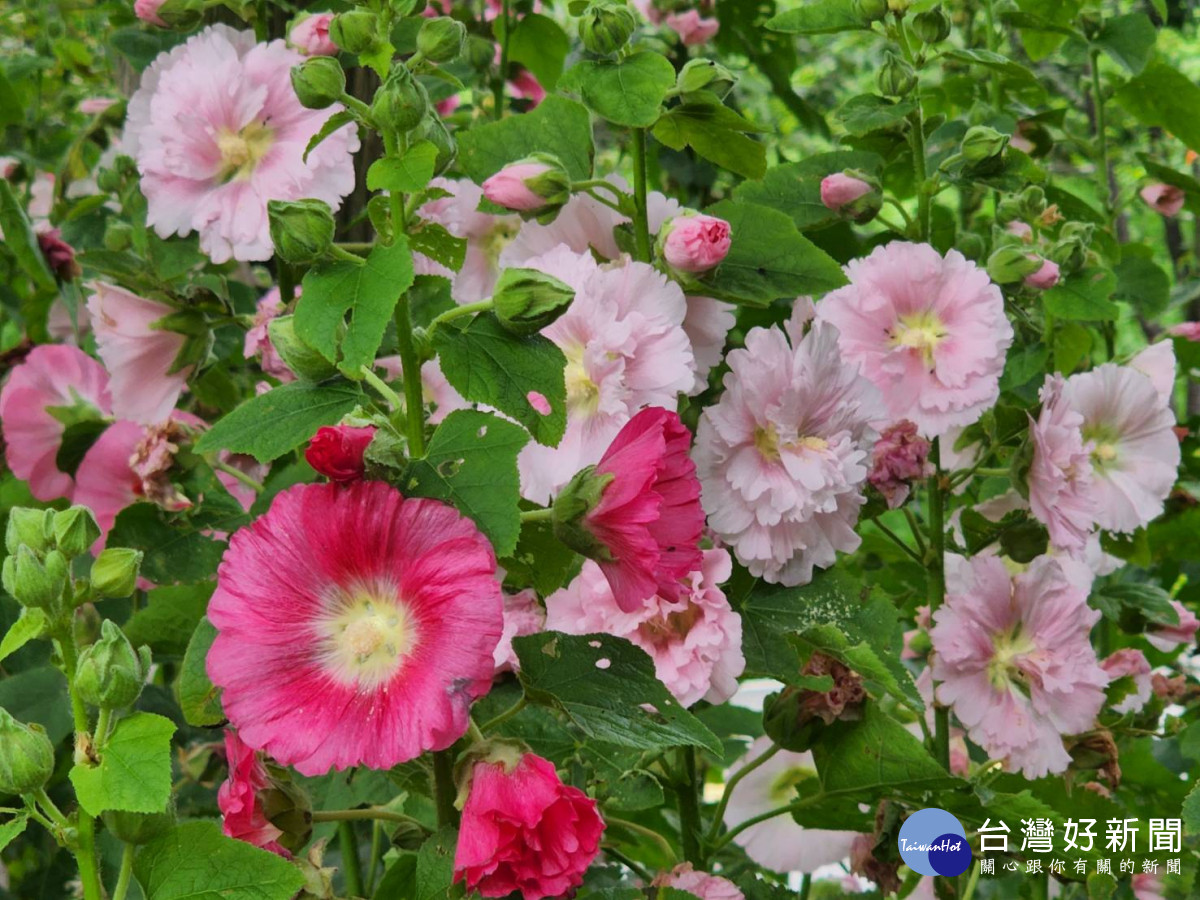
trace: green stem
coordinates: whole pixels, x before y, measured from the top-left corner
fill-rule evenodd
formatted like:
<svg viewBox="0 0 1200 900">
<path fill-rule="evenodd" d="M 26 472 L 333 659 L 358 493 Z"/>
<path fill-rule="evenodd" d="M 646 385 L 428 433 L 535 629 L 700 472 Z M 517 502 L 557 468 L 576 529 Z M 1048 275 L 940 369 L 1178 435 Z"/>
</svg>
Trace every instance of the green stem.
<svg viewBox="0 0 1200 900">
<path fill-rule="evenodd" d="M 63 661 L 72 711 L 75 734 L 75 754 L 77 763 L 86 761 L 88 756 L 81 746 L 91 740 L 88 733 L 89 721 L 87 710 L 75 686 L 78 658 L 69 620 L 56 638 Z M 77 814 L 77 847 L 75 854 L 82 884 L 84 900 L 101 900 L 103 892 L 95 843 L 95 824 L 93 818 L 80 807 Z"/>
<path fill-rule="evenodd" d="M 431 336 L 438 327 L 446 323 L 492 309 L 494 304 L 490 298 L 479 302 L 457 306 L 439 315 L 432 320 L 427 330 L 427 334 Z"/>
<path fill-rule="evenodd" d="M 915 108 L 909 117 L 910 129 L 910 140 L 912 148 L 918 205 L 917 222 L 918 240 L 928 242 L 931 230 L 931 195 L 927 184 L 928 174 L 925 144 L 923 111 L 921 101 L 920 85 L 919 81 L 913 89 Z M 909 44 L 904 22 L 897 23 L 896 33 L 905 58 L 914 66 L 914 70 L 918 70 L 918 63 Z"/>
<path fill-rule="evenodd" d="M 117 881 L 111 900 L 125 900 L 132 877 L 133 865 L 136 849 L 134 845 L 126 843 L 123 848 L 121 862 Z"/>
<path fill-rule="evenodd" d="M 424 428 L 424 404 L 419 359 L 414 343 L 408 294 L 404 293 L 398 300 L 394 316 L 402 368 L 407 415 L 407 432 L 410 456 L 415 457 L 423 456 L 425 451 Z"/>
<path fill-rule="evenodd" d="M 524 695 L 514 703 L 514 704 L 485 723 L 479 729 L 485 733 L 490 731 L 517 715 L 527 706 L 527 701 Z"/>
<path fill-rule="evenodd" d="M 1093 49 L 1090 54 L 1091 72 L 1097 143 L 1099 152 L 1098 175 L 1104 207 L 1110 218 L 1113 210 L 1114 200 L 1109 179 L 1109 158 L 1107 138 L 1106 113 L 1102 92 L 1099 68 L 1100 53 L 1099 49 Z"/>
<path fill-rule="evenodd" d="M 971 900 L 977 885 L 981 872 L 980 860 L 976 860 L 972 873 L 964 890 L 962 896 L 962 900 Z"/>
<path fill-rule="evenodd" d="M 78 842 L 76 857 L 85 900 L 101 900 L 103 892 L 95 843 L 95 820 L 80 808 L 78 812 L 77 838 Z"/>
<path fill-rule="evenodd" d="M 436 751 L 432 754 L 435 786 L 435 800 L 439 827 L 456 825 L 457 813 L 454 805 L 457 793 L 453 769 L 453 750 Z"/>
<path fill-rule="evenodd" d="M 922 537 L 920 527 L 915 515 L 910 507 L 906 505 L 903 510 L 918 551 L 924 560 L 927 552 L 926 546 Z"/>
<path fill-rule="evenodd" d="M 348 897 L 364 897 L 363 883 L 356 836 L 351 821 L 341 821 L 338 827 L 338 837 L 342 860 L 342 870 L 345 891 Z"/>
<path fill-rule="evenodd" d="M 52 823 L 60 828 L 65 828 L 69 827 L 69 822 L 66 817 L 48 795 L 43 787 L 37 790 L 32 795 L 41 806 L 45 813 Z"/>
<path fill-rule="evenodd" d="M 97 723 L 94 730 L 94 740 L 97 750 L 102 750 L 106 743 L 109 734 L 112 711 L 109 707 L 101 707 L 98 714 Z"/>
<path fill-rule="evenodd" d="M 706 838 L 706 843 L 711 845 L 717 838 L 723 822 L 723 816 L 734 789 L 741 780 L 769 760 L 782 749 L 778 744 L 772 744 L 770 748 L 733 774 L 726 783 L 721 798 L 713 815 L 713 821 Z"/>
<path fill-rule="evenodd" d="M 256 493 L 262 493 L 265 489 L 263 484 L 240 470 L 236 467 L 229 464 L 218 459 L 213 458 L 210 464 L 213 469 L 223 472 L 227 474 Z"/>
<path fill-rule="evenodd" d="M 925 562 L 923 555 L 919 553 L 911 547 L 897 534 L 887 526 L 882 523 L 878 517 L 872 517 L 871 520 L 878 529 L 909 556 L 922 566 Z"/>
<path fill-rule="evenodd" d="M 652 876 L 640 865 L 611 844 L 606 843 L 602 845 L 603 851 L 606 855 L 619 862 L 628 868 L 644 882 L 648 884 L 652 880 Z"/>
<path fill-rule="evenodd" d="M 928 458 L 935 470 L 928 480 L 928 511 L 929 545 L 932 551 L 928 574 L 928 598 L 931 615 L 936 612 L 944 600 L 945 590 L 945 554 L 944 499 L 941 482 L 942 476 L 940 461 L 940 438 L 934 438 Z M 944 767 L 949 768 L 949 725 L 948 710 L 941 706 L 935 706 L 934 754 Z"/>
<path fill-rule="evenodd" d="M 373 895 L 376 881 L 377 864 L 380 857 L 382 835 L 383 831 L 378 822 L 374 822 L 372 828 L 372 833 L 368 861 L 365 887 L 368 895 Z"/>
<path fill-rule="evenodd" d="M 405 406 L 404 400 L 382 379 L 376 374 L 370 366 L 363 366 L 360 371 L 364 380 L 374 388 L 389 404 L 393 410 L 398 410 Z"/>
<path fill-rule="evenodd" d="M 348 110 L 356 114 L 359 119 L 365 124 L 369 125 L 373 122 L 369 106 L 364 102 L 346 92 L 342 92 L 338 99 Z"/>
<path fill-rule="evenodd" d="M 493 85 L 494 117 L 497 121 L 502 118 L 506 108 L 505 88 L 508 68 L 509 54 L 510 4 L 509 0 L 502 0 L 500 20 L 501 28 L 499 69 Z"/>
<path fill-rule="evenodd" d="M 704 867 L 704 855 L 701 842 L 702 826 L 698 795 L 698 786 L 695 751 L 689 746 L 678 749 L 679 768 L 682 776 L 676 785 L 677 804 L 680 819 L 681 841 L 685 860 L 698 867 Z"/>
<path fill-rule="evenodd" d="M 609 815 L 605 815 L 605 821 L 608 826 L 616 827 L 651 839 L 662 851 L 664 855 L 673 866 L 677 858 L 676 851 L 663 835 L 653 829 L 634 822 Z"/>
<path fill-rule="evenodd" d="M 84 702 L 75 689 L 74 683 L 76 674 L 78 655 L 69 623 L 57 634 L 57 641 L 63 661 L 65 673 L 67 680 L 77 745 L 81 735 L 87 735 L 89 728 L 89 720 Z"/>
<path fill-rule="evenodd" d="M 523 523 L 528 522 L 551 521 L 553 517 L 553 509 L 551 507 L 521 511 L 520 518 Z"/>
<path fill-rule="evenodd" d="M 632 135 L 632 149 L 634 172 L 634 193 L 635 205 L 634 226 L 636 253 L 638 261 L 651 262 L 651 249 L 648 224 L 647 193 L 646 130 L 642 128 L 634 128 Z"/>
<path fill-rule="evenodd" d="M 997 52 L 998 48 L 998 36 L 995 25 L 994 6 L 993 0 L 987 0 L 985 9 L 986 17 L 986 44 L 988 51 Z M 999 71 L 990 71 L 990 84 L 992 91 L 992 100 L 994 108 L 999 112 L 1001 107 L 1002 89 Z"/>
<path fill-rule="evenodd" d="M 799 900 L 808 900 L 811 890 L 812 878 L 810 873 L 805 873 L 802 877 L 802 879 L 799 891 Z"/>
<path fill-rule="evenodd" d="M 417 822 L 412 817 L 380 807 L 363 808 L 336 810 L 314 810 L 311 815 L 312 823 L 367 821 L 387 821 L 401 823 Z"/>
</svg>

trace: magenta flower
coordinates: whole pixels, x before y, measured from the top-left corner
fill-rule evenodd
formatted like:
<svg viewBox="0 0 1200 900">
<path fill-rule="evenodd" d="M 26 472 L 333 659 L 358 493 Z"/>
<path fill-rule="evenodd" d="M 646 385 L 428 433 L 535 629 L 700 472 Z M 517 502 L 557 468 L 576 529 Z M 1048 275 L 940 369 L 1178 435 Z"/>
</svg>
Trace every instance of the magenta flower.
<svg viewBox="0 0 1200 900">
<path fill-rule="evenodd" d="M 270 778 L 265 767 L 255 750 L 242 741 L 235 731 L 226 728 L 224 735 L 225 749 L 228 766 L 228 777 L 218 790 L 217 802 L 222 814 L 222 828 L 226 836 L 240 840 L 290 859 L 292 855 L 277 841 L 284 833 L 268 820 L 264 810 L 261 794 L 270 786 Z"/>
<path fill-rule="evenodd" d="M 305 16 L 293 26 L 288 36 L 288 42 L 300 52 L 308 56 L 320 55 L 325 56 L 338 55 L 339 49 L 329 36 L 330 24 L 333 18 L 333 13 L 325 12 Z"/>
<path fill-rule="evenodd" d="M 140 19 L 146 22 L 163 28 L 168 27 L 166 22 L 158 15 L 158 10 L 167 0 L 135 0 L 134 7 L 135 15 Z"/>
<path fill-rule="evenodd" d="M 728 222 L 712 216 L 685 213 L 670 220 L 663 226 L 659 236 L 663 258 L 669 267 L 680 272 L 693 273 L 702 273 L 714 268 L 727 256 L 731 246 L 731 230 Z"/>
<path fill-rule="evenodd" d="M 846 269 L 851 284 L 828 294 L 817 308 L 817 318 L 838 327 L 841 349 L 848 362 L 862 366 L 863 374 L 882 391 L 892 420 L 911 419 L 926 438 L 944 434 L 952 427 L 973 424 L 999 396 L 999 380 L 1014 333 L 1004 313 L 1003 295 L 983 270 L 952 249 L 944 258 L 930 245 L 894 242 L 875 249 L 867 258 L 851 261 Z"/>
<path fill-rule="evenodd" d="M 898 508 L 908 499 L 912 482 L 932 475 L 933 467 L 928 463 L 929 442 L 918 435 L 915 423 L 905 420 L 884 428 L 874 446 L 872 454 L 872 467 L 867 479 L 884 497 L 890 510 Z"/>
<path fill-rule="evenodd" d="M 374 426 L 355 427 L 348 425 L 322 426 L 314 435 L 305 451 L 305 459 L 317 472 L 335 482 L 350 482 L 363 478 L 365 471 L 365 452 L 375 436 L 376 430 Z"/>
<path fill-rule="evenodd" d="M 1033 454 L 1028 476 L 1029 504 L 1034 516 L 1048 528 L 1051 544 L 1074 554 L 1083 551 L 1088 537 L 1095 528 L 1096 500 L 1093 490 L 1093 469 L 1091 457 L 1095 447 L 1083 437 L 1084 417 L 1069 406 L 1063 395 L 1065 382 L 1060 375 L 1048 375 L 1041 390 L 1042 409 L 1036 422 L 1031 420 L 1030 431 Z"/>
<path fill-rule="evenodd" d="M 360 482 L 350 485 L 298 485 L 278 495 L 265 515 L 233 535 L 218 572 L 218 584 L 207 613 L 219 633 L 206 660 L 209 676 L 223 691 L 223 709 L 245 743 L 310 776 L 358 765 L 384 769 L 454 743 L 467 729 L 470 703 L 489 689 L 493 673 L 493 652 L 502 630 L 502 604 L 492 549 L 473 524 L 448 505 L 425 499 L 407 499 L 383 482 Z"/>
<path fill-rule="evenodd" d="M 36 235 L 37 243 L 47 264 L 58 280 L 63 281 L 68 281 L 78 277 L 81 273 L 81 269 L 75 258 L 75 252 L 73 247 L 61 239 L 61 230 L 56 228 L 39 230 Z"/>
<path fill-rule="evenodd" d="M 1176 186 L 1162 183 L 1154 183 L 1145 187 L 1139 192 L 1142 199 L 1157 212 L 1166 217 L 1173 217 L 1181 211 L 1186 199 L 1186 195 L 1183 189 Z"/>
<path fill-rule="evenodd" d="M 321 111 L 301 107 L 290 82 L 290 69 L 304 58 L 281 40 L 257 45 L 252 34 L 214 24 L 155 60 L 143 74 L 140 88 L 129 101 L 125 151 L 136 158 L 147 203 L 147 222 L 162 237 L 199 232 L 201 249 L 215 261 L 268 259 L 273 251 L 267 220 L 267 201 L 318 198 L 336 209 L 355 185 L 352 154 L 358 147 L 357 133 L 351 124 L 336 131 L 303 159 L 307 143 L 340 108 L 337 104 Z"/>
</svg>

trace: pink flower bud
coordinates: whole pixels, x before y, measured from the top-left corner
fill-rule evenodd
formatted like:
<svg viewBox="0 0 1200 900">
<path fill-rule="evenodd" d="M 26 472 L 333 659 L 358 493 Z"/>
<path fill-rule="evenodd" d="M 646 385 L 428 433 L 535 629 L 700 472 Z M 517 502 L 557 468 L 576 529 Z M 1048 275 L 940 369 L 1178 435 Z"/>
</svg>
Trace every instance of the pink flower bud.
<svg viewBox="0 0 1200 900">
<path fill-rule="evenodd" d="M 1196 322 L 1185 322 L 1171 327 L 1167 332 L 1172 335 L 1182 337 L 1187 340 L 1193 342 L 1200 342 L 1200 321 Z"/>
<path fill-rule="evenodd" d="M 570 196 L 570 180 L 565 170 L 551 161 L 531 157 L 506 166 L 482 183 L 483 195 L 490 201 L 507 209 L 523 213 L 536 213 L 563 205 Z"/>
<path fill-rule="evenodd" d="M 137 0 L 134 4 L 134 11 L 136 16 L 140 19 L 151 24 L 161 27 L 167 27 L 167 23 L 159 17 L 158 11 L 166 0 Z"/>
<path fill-rule="evenodd" d="M 821 202 L 831 211 L 838 212 L 847 205 L 872 191 L 872 186 L 862 180 L 840 172 L 829 175 L 822 180 L 820 187 Z"/>
<path fill-rule="evenodd" d="M 893 509 L 902 505 L 909 495 L 911 482 L 931 475 L 932 468 L 927 461 L 931 443 L 918 435 L 916 425 L 907 419 L 885 428 L 873 449 L 872 467 L 867 479 L 886 499 L 888 507 Z"/>
<path fill-rule="evenodd" d="M 1141 190 L 1140 195 L 1144 201 L 1163 216 L 1172 217 L 1178 214 L 1184 205 L 1185 197 L 1184 191 L 1179 187 L 1162 183 L 1156 183 L 1147 186 Z"/>
<path fill-rule="evenodd" d="M 334 14 L 326 12 L 307 16 L 293 26 L 287 40 L 303 54 L 311 56 L 317 55 L 328 56 L 336 55 L 340 50 L 329 37 L 329 28 Z"/>
<path fill-rule="evenodd" d="M 671 268 L 682 272 L 697 273 L 708 271 L 718 265 L 728 254 L 731 244 L 731 229 L 729 223 L 721 219 L 701 214 L 684 214 L 669 220 L 660 236 L 661 254 Z"/>
<path fill-rule="evenodd" d="M 1060 275 L 1059 266 L 1051 260 L 1043 259 L 1041 267 L 1037 270 L 1024 278 L 1024 285 L 1039 290 L 1045 290 L 1053 287 L 1058 283 Z"/>
<path fill-rule="evenodd" d="M 78 277 L 81 273 L 80 265 L 75 261 L 75 253 L 73 248 L 67 243 L 61 239 L 61 231 L 57 229 L 46 229 L 37 233 L 37 239 L 39 247 L 48 265 L 56 277 L 61 281 L 68 281 Z"/>
<path fill-rule="evenodd" d="M 347 482 L 361 479 L 365 471 L 364 455 L 376 432 L 373 426 L 360 427 L 341 425 L 321 427 L 310 441 L 304 457 L 316 471 L 336 482 Z"/>
<path fill-rule="evenodd" d="M 1033 231 L 1031 225 L 1025 222 L 1018 220 L 1012 220 L 1005 227 L 1009 234 L 1013 235 L 1020 239 L 1023 243 L 1031 243 L 1033 239 Z"/>
<path fill-rule="evenodd" d="M 671 13 L 666 16 L 665 21 L 668 26 L 677 33 L 684 46 L 695 46 L 704 44 L 716 35 L 720 26 L 718 20 L 711 18 L 705 18 L 694 8 L 681 13 Z"/>
<path fill-rule="evenodd" d="M 78 108 L 80 112 L 86 115 L 99 115 L 118 102 L 114 98 L 95 97 L 86 98 L 80 102 Z"/>
</svg>

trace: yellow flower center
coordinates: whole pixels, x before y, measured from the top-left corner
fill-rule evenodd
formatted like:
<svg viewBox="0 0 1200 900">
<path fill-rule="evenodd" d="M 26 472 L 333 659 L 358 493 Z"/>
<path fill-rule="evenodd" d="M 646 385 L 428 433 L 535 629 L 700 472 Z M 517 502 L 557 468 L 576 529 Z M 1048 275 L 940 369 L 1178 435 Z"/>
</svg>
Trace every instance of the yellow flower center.
<svg viewBox="0 0 1200 900">
<path fill-rule="evenodd" d="M 491 265 L 496 265 L 501 254 L 516 236 L 518 229 L 517 225 L 502 220 L 483 237 L 481 244 L 484 255 Z"/>
<path fill-rule="evenodd" d="M 1093 457 L 1098 461 L 1102 463 L 1111 462 L 1116 458 L 1117 454 L 1115 446 L 1110 443 L 1103 443 L 1096 446 L 1093 452 Z"/>
<path fill-rule="evenodd" d="M 384 683 L 392 678 L 414 645 L 417 634 L 416 625 L 400 598 L 387 595 L 387 591 L 374 589 L 359 589 L 336 596 L 330 604 L 330 613 L 317 625 L 322 638 L 322 654 L 328 671 L 340 682 L 370 689 Z"/>
<path fill-rule="evenodd" d="M 274 132 L 263 123 L 252 123 L 238 132 L 223 130 L 217 134 L 217 146 L 223 165 L 219 178 L 224 181 L 249 179 L 258 163 L 266 154 L 274 141 Z"/>
<path fill-rule="evenodd" d="M 780 457 L 781 442 L 777 431 L 770 425 L 756 427 L 754 434 L 754 445 L 764 459 L 770 461 L 777 461 Z M 803 436 L 795 440 L 781 443 L 784 449 L 797 450 L 808 450 L 819 452 L 828 449 L 828 441 L 818 436 Z"/>
<path fill-rule="evenodd" d="M 892 346 L 908 348 L 920 353 L 926 366 L 933 367 L 935 349 L 947 333 L 944 325 L 934 312 L 928 311 L 901 316 L 892 334 Z"/>
<path fill-rule="evenodd" d="M 580 345 L 565 349 L 567 361 L 564 371 L 568 407 L 572 411 L 591 416 L 598 410 L 600 398 L 600 389 L 588 372 L 584 363 L 584 347 Z"/>
<path fill-rule="evenodd" d="M 816 777 L 816 771 L 807 767 L 795 766 L 787 769 L 778 775 L 771 784 L 770 791 L 770 798 L 775 806 L 782 806 L 796 799 L 796 787 L 805 780 Z"/>
<path fill-rule="evenodd" d="M 993 686 L 1001 690 L 1006 689 L 1015 679 L 1019 687 L 1024 685 L 1025 678 L 1017 664 L 1018 658 L 1034 650 L 1034 644 L 1017 629 L 1016 633 L 993 636 L 993 656 L 988 666 L 988 677 Z"/>
</svg>

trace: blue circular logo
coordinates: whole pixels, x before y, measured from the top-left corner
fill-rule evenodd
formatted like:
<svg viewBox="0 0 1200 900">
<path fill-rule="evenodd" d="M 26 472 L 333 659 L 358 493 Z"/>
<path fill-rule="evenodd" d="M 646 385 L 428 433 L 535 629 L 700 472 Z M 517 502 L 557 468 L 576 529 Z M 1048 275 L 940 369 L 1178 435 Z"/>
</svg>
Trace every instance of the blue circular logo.
<svg viewBox="0 0 1200 900">
<path fill-rule="evenodd" d="M 972 852 L 961 824 L 950 812 L 936 808 L 926 808 L 913 813 L 902 825 L 898 839 L 899 850 L 904 863 L 913 870 L 923 875 L 954 877 L 966 871 L 972 863 Z"/>
</svg>

